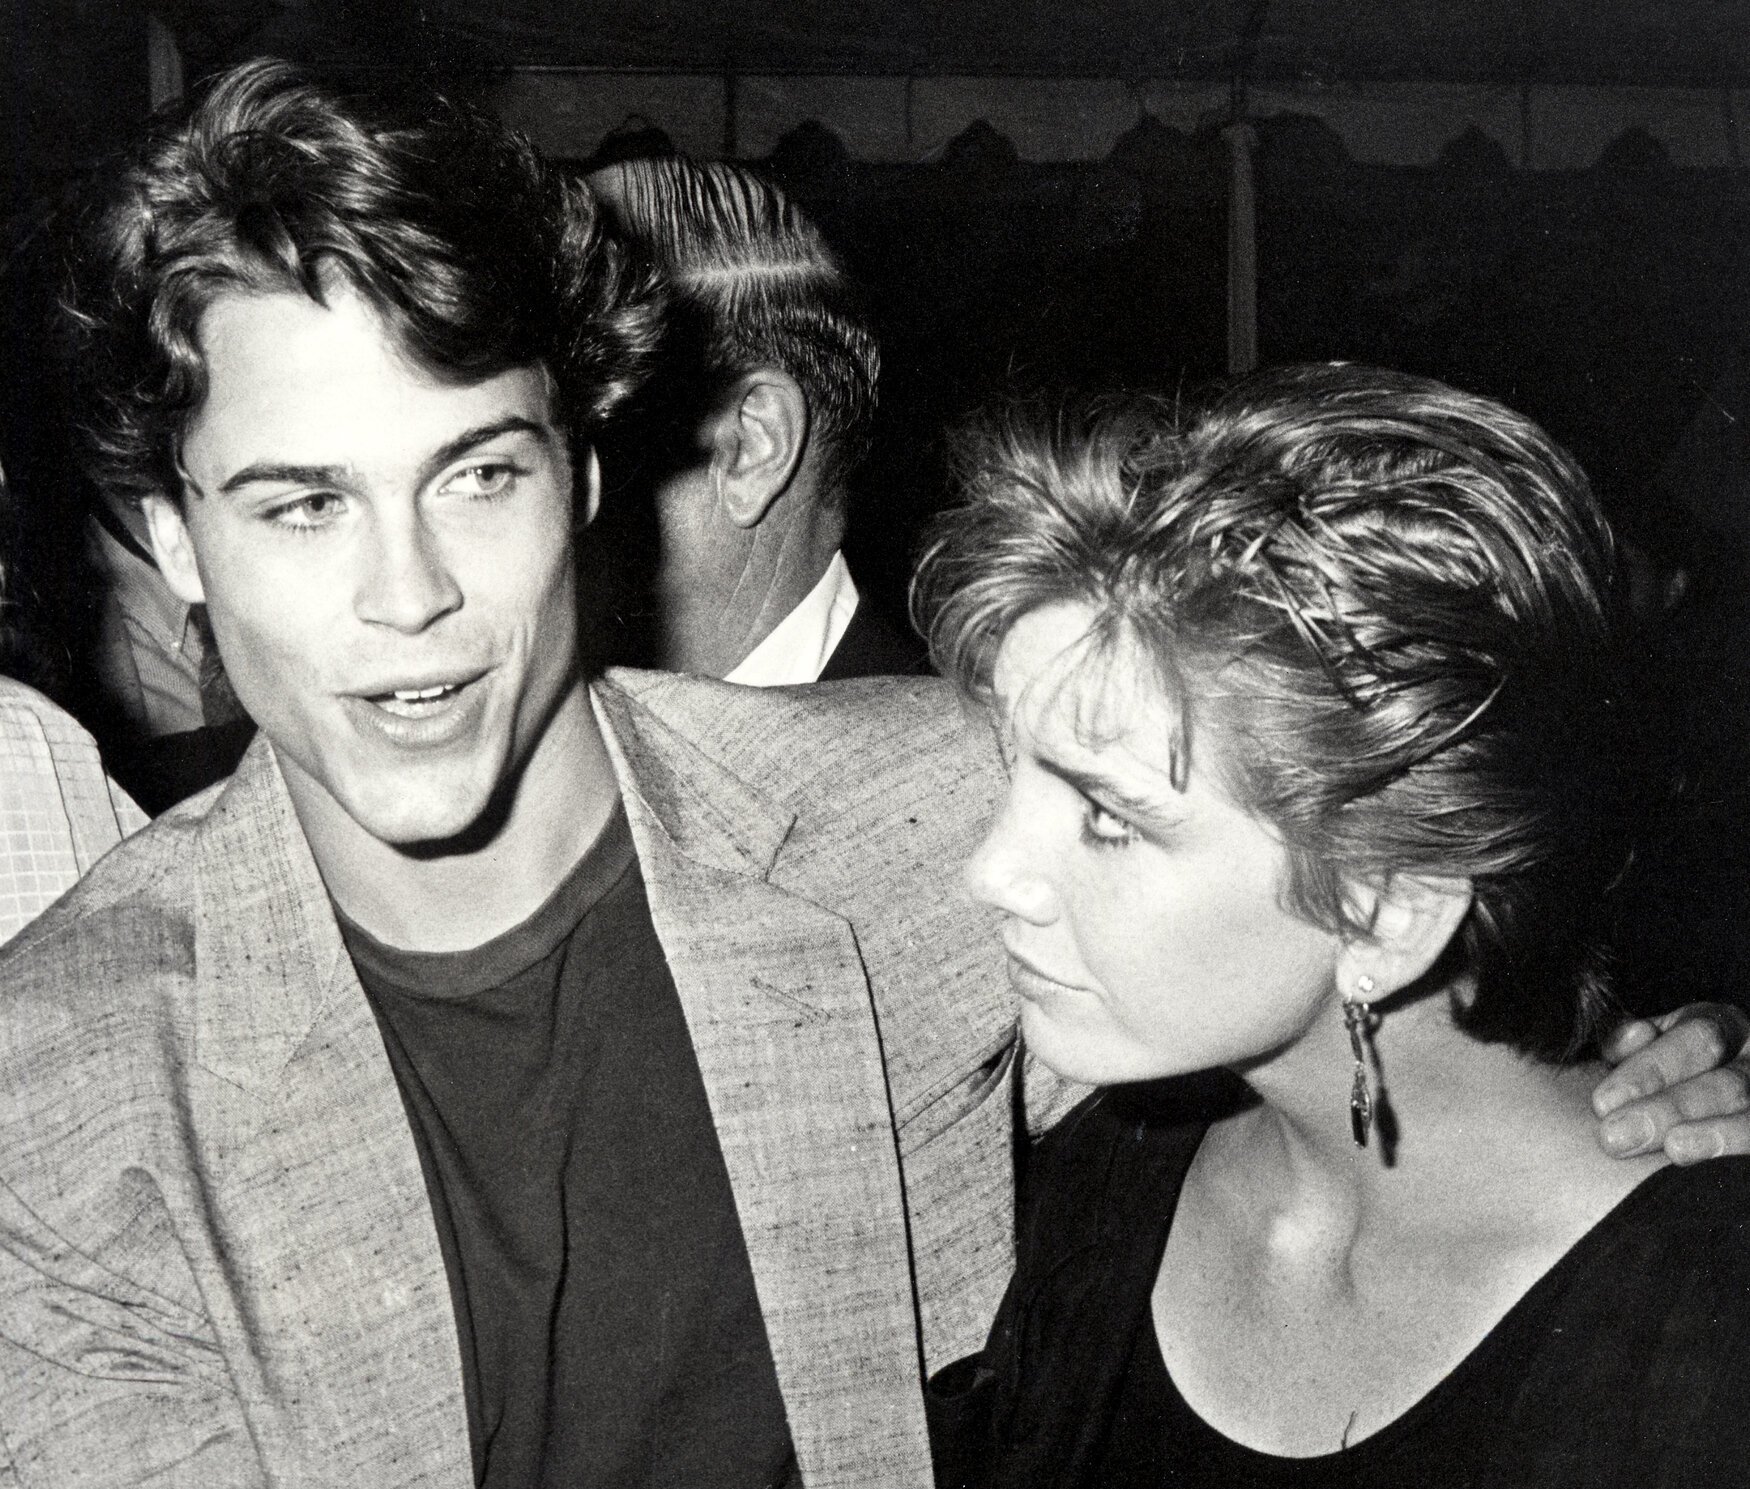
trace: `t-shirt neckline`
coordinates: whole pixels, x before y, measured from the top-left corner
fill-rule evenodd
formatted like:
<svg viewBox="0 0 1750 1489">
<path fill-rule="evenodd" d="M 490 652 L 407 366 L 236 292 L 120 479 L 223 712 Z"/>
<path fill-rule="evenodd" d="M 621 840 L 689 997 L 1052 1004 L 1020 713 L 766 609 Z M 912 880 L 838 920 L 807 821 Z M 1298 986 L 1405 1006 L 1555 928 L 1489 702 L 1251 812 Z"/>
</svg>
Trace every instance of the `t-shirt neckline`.
<svg viewBox="0 0 1750 1489">
<path fill-rule="evenodd" d="M 449 1001 L 469 998 L 506 983 L 553 953 L 637 862 L 624 805 L 617 805 L 592 843 L 541 905 L 521 922 L 477 947 L 457 951 L 421 952 L 396 947 L 377 939 L 334 907 L 348 951 L 360 973 L 378 987 L 405 996 Z"/>
</svg>

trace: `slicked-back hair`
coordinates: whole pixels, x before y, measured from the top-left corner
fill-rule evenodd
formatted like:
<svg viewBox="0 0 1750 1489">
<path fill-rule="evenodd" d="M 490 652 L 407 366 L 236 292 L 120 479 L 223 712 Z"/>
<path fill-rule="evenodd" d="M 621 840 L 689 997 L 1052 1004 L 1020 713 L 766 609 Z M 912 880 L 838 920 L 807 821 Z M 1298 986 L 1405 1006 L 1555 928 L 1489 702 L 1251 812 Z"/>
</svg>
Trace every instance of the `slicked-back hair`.
<svg viewBox="0 0 1750 1489">
<path fill-rule="evenodd" d="M 794 377 L 806 396 L 827 485 L 840 484 L 868 453 L 875 408 L 880 351 L 858 292 L 814 223 L 774 184 L 741 165 L 662 156 L 623 161 L 593 171 L 588 179 L 620 235 L 650 260 L 667 283 L 675 316 L 692 322 L 676 344 L 690 346 L 703 365 L 697 371 L 701 394 L 707 400 L 720 396 L 735 379 L 762 366 L 774 366 Z"/>
<path fill-rule="evenodd" d="M 1167 703 L 1167 755 L 1182 785 L 1195 731 L 1207 731 L 1209 763 L 1232 798 L 1282 835 L 1290 860 L 1285 902 L 1316 925 L 1364 936 L 1353 888 L 1404 875 L 1471 880 L 1475 901 L 1439 970 L 1460 973 L 1454 1017 L 1471 1034 L 1556 1063 L 1586 1055 L 1613 1006 L 1606 912 L 1630 853 L 1636 792 L 1618 675 L 1614 542 L 1580 468 L 1535 425 L 1499 404 L 1428 380 L 1351 365 L 1286 368 L 1241 384 L 1199 414 L 1143 403 L 1076 418 L 1013 417 L 987 425 L 961 446 L 962 502 L 939 521 L 914 582 L 913 604 L 942 672 L 984 697 L 1001 642 L 1021 616 L 1061 601 L 1087 606 L 1092 617 L 1081 664 L 1143 673 Z"/>
<path fill-rule="evenodd" d="M 338 284 L 362 296 L 414 363 L 441 377 L 474 382 L 517 367 L 541 365 L 552 378 L 558 414 L 577 454 L 641 381 L 653 355 L 661 315 L 649 280 L 603 232 L 591 197 L 543 161 L 525 139 L 478 111 L 434 97 L 415 112 L 345 101 L 284 63 L 255 60 L 221 75 L 192 109 L 157 120 L 87 215 L 74 252 L 64 304 L 68 352 L 89 474 L 100 488 L 135 500 L 152 492 L 181 493 L 176 446 L 205 397 L 207 376 L 199 339 L 201 317 L 219 295 L 294 292 L 323 304 Z"/>
</svg>

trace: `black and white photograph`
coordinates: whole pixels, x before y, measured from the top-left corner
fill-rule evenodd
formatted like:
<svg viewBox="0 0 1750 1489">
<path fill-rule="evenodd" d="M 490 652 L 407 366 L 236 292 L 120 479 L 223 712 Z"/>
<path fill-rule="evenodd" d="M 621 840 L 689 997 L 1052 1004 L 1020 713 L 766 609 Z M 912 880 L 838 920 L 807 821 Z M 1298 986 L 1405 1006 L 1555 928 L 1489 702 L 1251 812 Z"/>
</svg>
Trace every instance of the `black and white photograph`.
<svg viewBox="0 0 1750 1489">
<path fill-rule="evenodd" d="M 1750 6 L 1743 0 L 1132 0 L 728 5 L 679 0 L 0 0 L 0 1489 L 1733 1489 L 1750 1483 Z"/>
</svg>

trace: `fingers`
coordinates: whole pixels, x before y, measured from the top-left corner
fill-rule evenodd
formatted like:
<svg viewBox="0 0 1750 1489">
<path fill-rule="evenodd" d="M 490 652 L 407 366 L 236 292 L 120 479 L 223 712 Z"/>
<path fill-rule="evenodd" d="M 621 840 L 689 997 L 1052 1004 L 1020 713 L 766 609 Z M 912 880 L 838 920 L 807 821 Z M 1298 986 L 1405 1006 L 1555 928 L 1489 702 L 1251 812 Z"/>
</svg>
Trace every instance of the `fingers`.
<svg viewBox="0 0 1750 1489">
<path fill-rule="evenodd" d="M 1725 1004 L 1693 1004 L 1651 1020 L 1634 1020 L 1621 1027 L 1606 1042 L 1606 1058 L 1620 1061 L 1593 1092 L 1593 1108 L 1601 1118 L 1622 1112 L 1632 1103 L 1654 1096 L 1719 1067 L 1741 1049 L 1750 1030 L 1750 1022 L 1741 1011 Z"/>
<path fill-rule="evenodd" d="M 1725 1155 L 1750 1153 L 1750 1116 L 1741 1114 L 1676 1127 L 1666 1134 L 1664 1148 L 1675 1164 L 1686 1165 Z"/>
<path fill-rule="evenodd" d="M 1606 1062 L 1614 1067 L 1649 1045 L 1658 1037 L 1660 1029 L 1651 1019 L 1629 1019 L 1620 1024 L 1606 1035 L 1600 1046 L 1601 1053 Z"/>
<path fill-rule="evenodd" d="M 1615 1156 L 1630 1156 L 1663 1148 L 1674 1163 L 1687 1164 L 1730 1153 L 1750 1153 L 1750 1063 L 1724 1064 L 1743 1048 L 1750 1023 L 1739 1009 L 1719 1004 L 1694 1004 L 1651 1020 L 1634 1020 L 1615 1030 L 1605 1044 L 1606 1058 L 1619 1063 L 1593 1093 L 1593 1108 L 1603 1120 L 1599 1135 L 1602 1146 Z"/>
<path fill-rule="evenodd" d="M 1620 1157 L 1649 1152 L 1663 1146 L 1673 1161 L 1684 1165 L 1729 1153 L 1750 1153 L 1750 1071 L 1732 1064 L 1690 1078 L 1668 1090 L 1632 1101 L 1611 1114 L 1600 1127 L 1600 1142 L 1607 1152 Z"/>
</svg>

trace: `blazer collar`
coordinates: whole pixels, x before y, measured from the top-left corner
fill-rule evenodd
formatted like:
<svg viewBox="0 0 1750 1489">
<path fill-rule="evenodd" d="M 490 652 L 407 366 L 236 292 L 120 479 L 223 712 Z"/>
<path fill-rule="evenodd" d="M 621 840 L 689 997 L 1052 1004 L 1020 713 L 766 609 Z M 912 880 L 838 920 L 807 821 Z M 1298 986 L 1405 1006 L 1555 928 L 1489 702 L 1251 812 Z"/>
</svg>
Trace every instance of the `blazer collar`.
<svg viewBox="0 0 1750 1489">
<path fill-rule="evenodd" d="M 767 797 L 692 741 L 708 731 L 708 714 L 698 715 L 707 728 L 684 736 L 651 705 L 672 677 L 616 669 L 592 687 L 592 698 L 631 809 L 642 809 L 682 854 L 702 865 L 767 879 L 795 822 L 795 812 Z"/>
<path fill-rule="evenodd" d="M 777 876 L 796 815 L 740 778 L 714 752 L 735 758 L 734 728 L 755 726 L 711 684 L 617 674 L 593 689 L 645 876 L 651 913 L 684 1009 L 732 1186 L 802 1474 L 807 1481 L 926 1486 L 931 1482 L 918 1361 L 918 1331 L 905 1208 L 882 1045 L 856 933 L 848 922 Z"/>
<path fill-rule="evenodd" d="M 195 1058 L 218 1082 L 196 1093 L 217 1164 L 206 1216 L 213 1252 L 233 1263 L 209 1305 L 230 1316 L 229 1330 L 247 1343 L 228 1361 L 268 1454 L 284 1453 L 311 1482 L 449 1486 L 471 1483 L 467 1420 L 451 1296 L 417 1152 L 373 1016 L 345 951 L 330 903 L 271 748 L 258 738 L 195 832 Z"/>
<path fill-rule="evenodd" d="M 855 933 L 843 919 L 771 880 L 796 817 L 716 758 L 734 751 L 715 724 L 721 700 L 709 684 L 676 689 L 660 714 L 638 701 L 663 678 L 610 678 L 591 689 L 626 800 L 655 920 L 685 1010 L 723 1147 L 804 1477 L 924 1487 L 930 1482 L 905 1205 L 880 1039 Z M 355 1266 L 351 1243 L 336 1239 L 279 1300 L 315 1316 L 343 1296 L 379 1336 L 429 1362 L 416 1387 L 403 1378 L 398 1399 L 429 1414 L 428 1460 L 447 1478 L 467 1462 L 455 1342 L 434 1235 L 416 1222 L 426 1210 L 417 1160 L 325 892 L 270 746 L 258 740 L 197 831 L 196 1060 L 300 1129 L 339 1102 L 372 1101 L 362 1136 L 376 1145 L 350 1168 L 368 1167 L 403 1219 L 392 1229 L 398 1260 Z M 340 1236 L 362 1201 L 334 1196 L 328 1170 L 299 1164 L 261 1169 L 262 1202 L 285 1220 L 269 1228 L 290 1238 L 318 1217 Z M 359 1287 L 359 1275 L 412 1277 L 412 1292 Z M 381 1405 L 374 1399 L 322 1407 L 339 1424 Z M 310 1061 L 291 1065 L 320 1019 L 329 1036 Z M 362 1065 L 371 1065 L 369 1090 L 355 1084 Z M 295 1359 L 274 1366 L 296 1377 Z"/>
<path fill-rule="evenodd" d="M 258 734 L 231 779 L 214 800 L 196 836 L 195 967 L 195 1054 L 200 1065 L 237 1087 L 251 1089 L 275 1079 L 338 990 L 350 982 L 350 968 L 326 890 L 297 817 L 271 745 Z"/>
<path fill-rule="evenodd" d="M 237 1088 L 254 1089 L 275 1079 L 334 997 L 352 982 L 351 969 L 328 896 L 270 743 L 259 734 L 205 815 L 196 837 L 196 1060 Z M 621 672 L 591 690 L 633 812 L 641 809 L 685 857 L 706 866 L 763 880 L 770 873 L 795 820 L 794 812 L 774 802 L 691 743 L 636 699 L 636 692 L 659 686 L 664 676 Z M 624 768 L 627 755 L 637 758 L 636 771 Z"/>
</svg>

